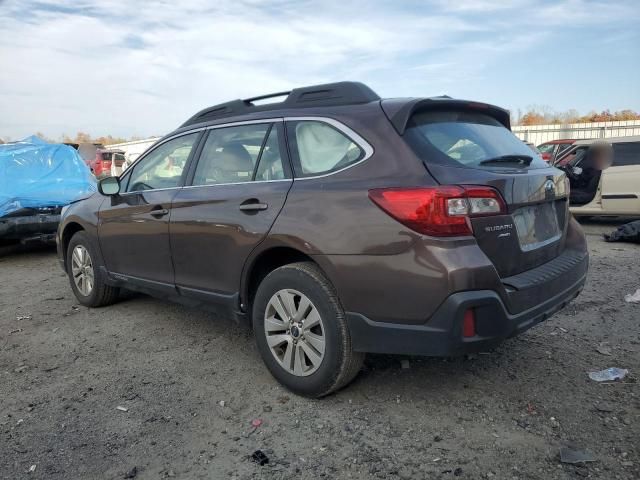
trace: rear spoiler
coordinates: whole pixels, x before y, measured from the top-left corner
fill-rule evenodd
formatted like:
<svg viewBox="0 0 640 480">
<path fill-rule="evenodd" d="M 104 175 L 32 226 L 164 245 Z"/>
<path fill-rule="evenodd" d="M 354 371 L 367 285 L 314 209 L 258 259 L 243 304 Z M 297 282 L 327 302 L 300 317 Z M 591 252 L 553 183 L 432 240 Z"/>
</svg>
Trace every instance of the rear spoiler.
<svg viewBox="0 0 640 480">
<path fill-rule="evenodd" d="M 443 97 L 421 98 L 387 99 L 381 101 L 381 106 L 385 114 L 399 134 L 403 136 L 409 120 L 413 114 L 419 111 L 430 110 L 451 109 L 476 110 L 486 114 L 494 118 L 510 130 L 510 116 L 509 111 L 493 105 L 477 102 L 453 99 L 444 95 Z"/>
</svg>

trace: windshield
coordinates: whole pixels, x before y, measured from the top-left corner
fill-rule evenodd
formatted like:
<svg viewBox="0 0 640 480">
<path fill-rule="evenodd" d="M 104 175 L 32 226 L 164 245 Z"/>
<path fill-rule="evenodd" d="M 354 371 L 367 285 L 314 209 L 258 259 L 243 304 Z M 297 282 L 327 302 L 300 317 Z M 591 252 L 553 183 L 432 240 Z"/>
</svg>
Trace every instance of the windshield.
<svg viewBox="0 0 640 480">
<path fill-rule="evenodd" d="M 540 152 L 545 153 L 552 153 L 553 150 L 555 146 L 555 144 L 542 144 L 537 147 Z"/>
<path fill-rule="evenodd" d="M 493 117 L 477 112 L 446 110 L 448 111 L 430 111 L 415 114 L 411 119 L 405 135 L 407 141 L 421 159 L 426 163 L 435 163 L 460 167 L 477 168 L 544 168 L 548 165 L 525 144 Z M 533 158 L 530 162 L 523 162 L 518 160 L 525 157 Z"/>
</svg>

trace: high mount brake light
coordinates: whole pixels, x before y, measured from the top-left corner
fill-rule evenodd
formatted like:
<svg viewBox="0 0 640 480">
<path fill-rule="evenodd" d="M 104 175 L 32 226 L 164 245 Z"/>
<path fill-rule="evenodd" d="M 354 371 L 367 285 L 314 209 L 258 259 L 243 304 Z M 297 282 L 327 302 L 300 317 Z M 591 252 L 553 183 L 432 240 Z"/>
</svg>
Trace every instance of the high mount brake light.
<svg viewBox="0 0 640 480">
<path fill-rule="evenodd" d="M 399 222 L 420 233 L 433 236 L 463 236 L 474 235 L 468 218 L 473 217 L 506 214 L 506 206 L 498 191 L 490 187 L 464 185 L 462 186 L 444 186 L 421 188 L 390 188 L 374 189 L 369 191 L 369 198 L 384 211 Z"/>
</svg>

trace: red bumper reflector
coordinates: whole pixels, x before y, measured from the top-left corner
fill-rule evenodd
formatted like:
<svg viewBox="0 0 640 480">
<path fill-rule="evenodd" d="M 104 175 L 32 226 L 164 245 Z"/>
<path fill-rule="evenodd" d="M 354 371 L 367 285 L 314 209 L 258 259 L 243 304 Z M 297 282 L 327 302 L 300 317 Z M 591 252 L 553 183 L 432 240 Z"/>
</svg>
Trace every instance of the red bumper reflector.
<svg viewBox="0 0 640 480">
<path fill-rule="evenodd" d="M 463 337 L 472 337 L 476 336 L 475 319 L 474 310 L 470 309 L 465 312 L 463 320 Z"/>
</svg>

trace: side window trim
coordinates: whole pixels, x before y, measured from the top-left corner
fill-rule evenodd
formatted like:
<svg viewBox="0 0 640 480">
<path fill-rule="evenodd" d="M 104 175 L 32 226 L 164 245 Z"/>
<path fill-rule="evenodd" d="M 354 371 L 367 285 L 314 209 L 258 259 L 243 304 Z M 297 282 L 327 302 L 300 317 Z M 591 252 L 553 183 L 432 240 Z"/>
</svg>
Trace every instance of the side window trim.
<svg viewBox="0 0 640 480">
<path fill-rule="evenodd" d="M 196 143 L 196 147 L 190 153 L 180 186 L 170 188 L 194 188 L 201 186 L 192 184 L 196 165 L 210 131 L 220 128 L 262 123 L 270 123 L 276 126 L 278 130 L 279 145 L 286 177 L 280 180 L 269 180 L 265 182 L 273 182 L 310 180 L 336 174 L 362 163 L 373 155 L 374 149 L 371 144 L 356 132 L 339 121 L 332 118 L 320 116 L 296 116 L 292 117 L 285 117 L 269 118 L 226 123 L 197 128 L 177 134 L 157 142 L 141 155 L 121 174 L 121 178 L 128 174 L 127 184 L 134 168 L 158 147 L 165 143 L 181 136 L 200 132 L 200 136 Z M 304 177 L 296 177 L 293 167 L 293 155 L 291 151 L 291 142 L 288 136 L 286 125 L 291 121 L 318 121 L 326 123 L 340 131 L 366 152 L 361 160 L 338 170 L 319 175 Z M 123 192 L 122 194 L 137 193 L 135 192 Z"/>
<path fill-rule="evenodd" d="M 268 128 L 262 141 L 261 147 L 255 162 L 254 168 L 252 173 L 251 182 L 255 182 L 256 175 L 258 171 L 263 154 L 264 150 L 269 138 L 270 134 L 274 127 L 274 123 L 271 123 Z"/>
<path fill-rule="evenodd" d="M 284 180 L 291 181 L 294 179 L 294 173 L 293 169 L 292 156 L 289 150 L 289 143 L 287 137 L 285 120 L 281 118 L 281 121 L 275 123 L 278 135 L 278 141 L 283 167 L 285 176 Z M 283 180 L 275 180 L 279 182 Z"/>
<path fill-rule="evenodd" d="M 303 116 L 299 117 L 285 117 L 287 142 L 288 146 L 287 152 L 291 162 L 292 174 L 295 181 L 311 180 L 325 177 L 339 173 L 362 163 L 367 160 L 373 155 L 374 151 L 373 147 L 359 134 L 344 124 L 334 119 L 326 117 Z M 290 138 L 289 128 L 290 122 L 315 121 L 327 124 L 342 133 L 350 140 L 363 150 L 364 154 L 361 159 L 340 169 L 317 175 L 303 176 L 297 176 L 295 172 L 294 164 L 299 161 L 297 152 L 293 151 L 297 147 L 295 144 L 296 140 Z"/>
<path fill-rule="evenodd" d="M 209 135 L 210 131 L 208 129 L 203 131 L 200 137 L 197 145 L 193 152 L 193 156 L 189 158 L 188 168 L 186 168 L 186 175 L 183 181 L 182 189 L 183 188 L 192 186 L 193 178 L 194 178 L 197 165 Z"/>
<path fill-rule="evenodd" d="M 257 160 L 252 182 L 275 182 L 290 181 L 294 178 L 293 171 L 293 167 L 291 163 L 291 157 L 289 150 L 288 142 L 286 136 L 285 119 L 278 119 L 272 123 L 270 130 L 268 131 L 261 148 L 260 156 Z M 260 163 L 265 148 L 270 136 L 274 132 L 274 128 L 276 133 L 278 142 L 278 147 L 284 175 L 284 179 L 268 180 L 254 180 L 260 167 Z"/>
</svg>

